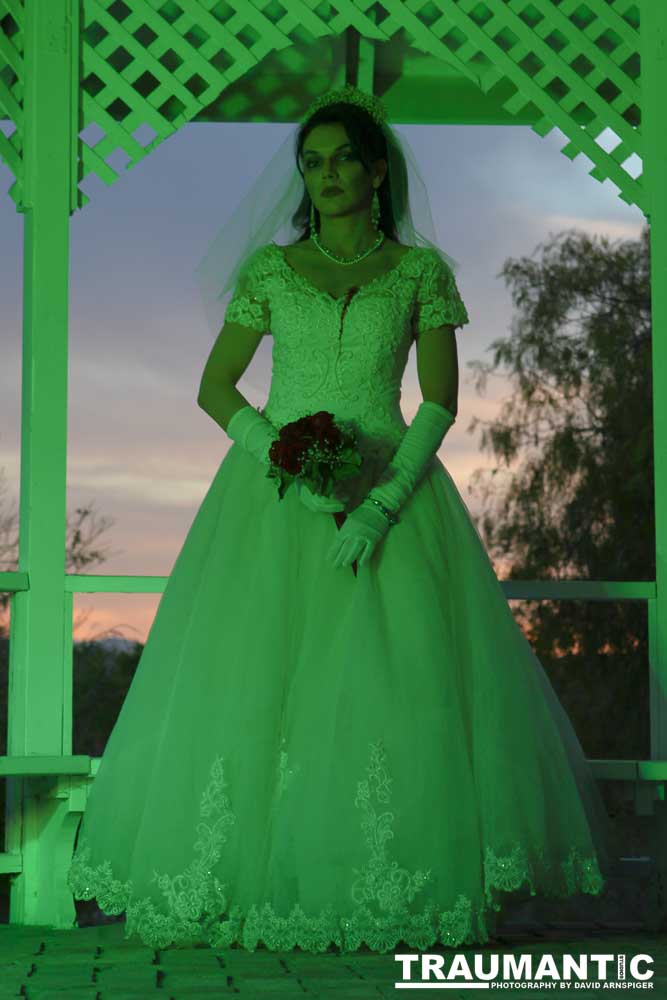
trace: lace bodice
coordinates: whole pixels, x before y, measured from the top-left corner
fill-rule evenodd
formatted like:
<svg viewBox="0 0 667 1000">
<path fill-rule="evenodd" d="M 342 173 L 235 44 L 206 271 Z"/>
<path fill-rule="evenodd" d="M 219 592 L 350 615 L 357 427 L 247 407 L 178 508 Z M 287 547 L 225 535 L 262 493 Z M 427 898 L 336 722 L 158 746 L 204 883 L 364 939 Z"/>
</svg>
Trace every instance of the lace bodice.
<svg viewBox="0 0 667 1000">
<path fill-rule="evenodd" d="M 360 450 L 364 456 L 364 476 L 350 485 L 345 500 L 360 497 L 376 472 L 390 459 L 407 427 L 400 410 L 401 384 L 411 344 L 425 330 L 449 324 L 459 327 L 470 322 L 452 272 L 437 252 L 429 247 L 411 247 L 395 266 L 362 286 L 353 286 L 339 299 L 318 288 L 288 264 L 281 246 L 271 243 L 259 248 L 247 261 L 227 308 L 225 319 L 273 336 L 272 375 L 268 399 L 261 412 L 276 426 L 323 409 L 350 423 L 357 433 Z"/>
</svg>

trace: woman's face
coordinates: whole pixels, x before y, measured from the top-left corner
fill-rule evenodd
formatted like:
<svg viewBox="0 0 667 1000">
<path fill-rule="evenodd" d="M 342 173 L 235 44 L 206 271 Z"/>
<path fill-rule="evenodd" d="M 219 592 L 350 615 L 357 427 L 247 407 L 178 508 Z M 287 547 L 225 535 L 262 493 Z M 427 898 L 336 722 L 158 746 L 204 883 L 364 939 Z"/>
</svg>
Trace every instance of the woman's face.
<svg viewBox="0 0 667 1000">
<path fill-rule="evenodd" d="M 368 210 L 375 189 L 371 177 L 384 178 L 384 160 L 377 161 L 375 174 L 369 175 L 355 152 L 343 125 L 339 123 L 327 123 L 314 126 L 307 135 L 303 145 L 302 164 L 305 184 L 310 197 L 318 211 L 324 215 L 341 215 Z M 329 187 L 340 188 L 340 193 L 327 196 L 322 193 Z"/>
</svg>

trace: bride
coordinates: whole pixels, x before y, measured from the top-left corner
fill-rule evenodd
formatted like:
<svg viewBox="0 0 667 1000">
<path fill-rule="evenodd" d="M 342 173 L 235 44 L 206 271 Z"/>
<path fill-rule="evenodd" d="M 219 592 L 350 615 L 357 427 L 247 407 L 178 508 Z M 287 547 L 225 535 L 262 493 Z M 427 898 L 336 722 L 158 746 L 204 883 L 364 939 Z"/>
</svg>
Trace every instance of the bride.
<svg viewBox="0 0 667 1000">
<path fill-rule="evenodd" d="M 504 903 L 523 894 L 563 897 L 604 892 L 609 830 L 606 814 L 574 730 L 536 656 L 516 623 L 466 506 L 437 452 L 457 415 L 458 370 L 455 331 L 470 322 L 448 257 L 414 225 L 411 204 L 417 175 L 379 100 L 350 86 L 319 97 L 219 238 L 199 272 L 210 320 L 218 322 L 225 290 L 234 290 L 201 380 L 197 402 L 233 441 L 198 510 L 165 588 L 146 645 L 89 794 L 67 880 L 75 898 L 95 898 L 103 912 L 126 915 L 126 937 L 135 934 L 150 948 L 204 941 L 212 946 L 319 951 L 467 945 L 489 941 Z M 361 464 L 354 475 L 322 493 L 298 477 L 281 497 L 274 477 L 275 443 L 286 424 L 323 411 L 355 432 Z M 266 405 L 256 410 L 235 387 L 265 335 L 273 337 L 272 378 Z M 409 425 L 401 416 L 401 380 L 414 341 L 422 401 Z M 288 211 L 293 239 L 283 245 L 272 241 Z"/>
</svg>

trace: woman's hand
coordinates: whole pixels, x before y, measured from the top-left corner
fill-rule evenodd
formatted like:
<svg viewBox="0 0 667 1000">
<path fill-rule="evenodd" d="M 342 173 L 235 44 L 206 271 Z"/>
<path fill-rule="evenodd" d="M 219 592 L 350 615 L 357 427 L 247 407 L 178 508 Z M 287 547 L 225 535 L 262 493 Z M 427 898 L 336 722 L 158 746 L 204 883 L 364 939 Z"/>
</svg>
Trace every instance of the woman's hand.
<svg viewBox="0 0 667 1000">
<path fill-rule="evenodd" d="M 343 511 L 345 505 L 339 500 L 314 493 L 307 485 L 297 478 L 295 483 L 300 500 L 308 509 L 314 512 L 325 512 L 330 513 Z"/>
<path fill-rule="evenodd" d="M 327 553 L 327 561 L 335 568 L 349 566 L 357 558 L 359 568 L 365 565 L 370 559 L 374 549 L 388 531 L 390 524 L 385 515 L 372 502 L 364 501 L 348 515 Z"/>
</svg>

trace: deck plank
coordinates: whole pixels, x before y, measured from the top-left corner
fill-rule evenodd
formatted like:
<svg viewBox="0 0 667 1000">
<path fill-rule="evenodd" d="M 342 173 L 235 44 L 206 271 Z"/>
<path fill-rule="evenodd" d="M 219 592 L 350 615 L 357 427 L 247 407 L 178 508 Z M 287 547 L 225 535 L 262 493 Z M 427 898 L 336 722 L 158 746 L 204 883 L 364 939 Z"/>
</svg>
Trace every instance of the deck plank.
<svg viewBox="0 0 667 1000">
<path fill-rule="evenodd" d="M 287 952 L 272 952 L 262 947 L 251 953 L 237 947 L 215 951 L 207 947 L 149 948 L 137 940 L 125 939 L 123 922 L 61 931 L 47 928 L 0 925 L 0 999 L 21 996 L 34 1000 L 145 1000 L 154 994 L 175 1000 L 229 996 L 244 1000 L 319 1000 L 381 1000 L 400 997 L 424 997 L 424 989 L 396 989 L 395 984 L 401 977 L 401 967 L 391 952 L 381 956 L 366 950 L 344 955 L 334 951 L 315 956 L 297 949 Z M 636 931 L 629 927 L 593 927 L 563 922 L 545 926 L 502 928 L 495 943 L 480 948 L 434 949 L 427 954 L 443 954 L 446 968 L 455 953 L 466 955 L 471 966 L 475 954 L 508 953 L 541 956 L 550 952 L 557 964 L 562 954 L 624 953 L 628 959 L 635 954 L 649 954 L 654 960 L 653 997 L 667 997 L 667 937 L 661 932 Z M 470 1000 L 477 990 L 447 989 L 447 1000 Z M 554 991 L 521 989 L 522 998 L 541 997 Z M 581 997 L 582 989 L 557 989 L 558 997 Z"/>
</svg>

